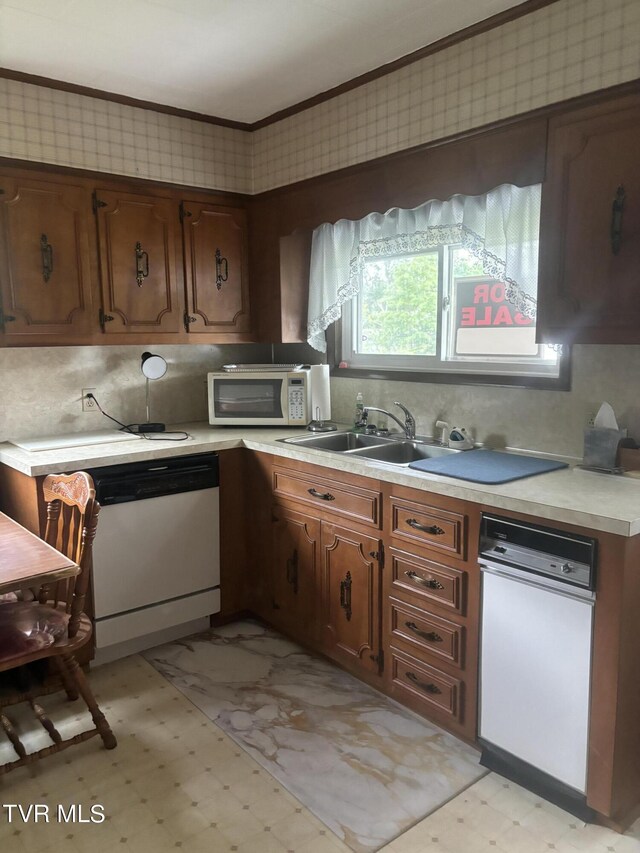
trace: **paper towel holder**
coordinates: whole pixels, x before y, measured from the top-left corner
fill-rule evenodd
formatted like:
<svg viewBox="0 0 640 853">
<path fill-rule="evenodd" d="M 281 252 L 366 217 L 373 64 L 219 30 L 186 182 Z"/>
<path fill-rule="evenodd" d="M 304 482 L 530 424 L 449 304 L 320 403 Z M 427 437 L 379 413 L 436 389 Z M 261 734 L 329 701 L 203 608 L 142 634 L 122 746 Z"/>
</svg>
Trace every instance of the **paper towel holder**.
<svg viewBox="0 0 640 853">
<path fill-rule="evenodd" d="M 307 431 L 318 432 L 329 432 L 337 430 L 337 425 L 329 421 L 325 421 L 319 418 L 320 412 L 318 407 L 316 407 L 316 419 L 312 420 L 307 427 Z"/>
<path fill-rule="evenodd" d="M 331 420 L 330 388 L 329 381 L 329 366 L 326 364 L 310 365 L 309 380 L 309 388 L 312 419 L 307 428 L 309 431 L 321 433 L 335 431 L 337 427 Z"/>
</svg>

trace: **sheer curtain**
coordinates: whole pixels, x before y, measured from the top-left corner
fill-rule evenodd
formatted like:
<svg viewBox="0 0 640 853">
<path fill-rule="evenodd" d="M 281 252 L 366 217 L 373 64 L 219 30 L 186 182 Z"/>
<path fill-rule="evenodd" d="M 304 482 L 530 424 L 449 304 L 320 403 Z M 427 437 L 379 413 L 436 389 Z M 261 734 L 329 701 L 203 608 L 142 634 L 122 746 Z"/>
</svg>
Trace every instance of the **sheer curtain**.
<svg viewBox="0 0 640 853">
<path fill-rule="evenodd" d="M 414 253 L 444 245 L 461 245 L 482 261 L 484 273 L 506 283 L 506 297 L 526 316 L 535 317 L 536 309 L 541 184 L 521 188 L 513 185 L 502 185 L 483 195 L 475 196 L 454 195 L 447 201 L 431 200 L 411 210 L 394 208 L 383 214 L 373 213 L 358 221 L 341 220 L 334 224 L 323 224 L 314 230 L 312 240 L 307 336 L 308 343 L 317 350 L 326 352 L 325 330 L 341 316 L 341 306 L 359 292 L 362 270 L 368 259 Z"/>
</svg>

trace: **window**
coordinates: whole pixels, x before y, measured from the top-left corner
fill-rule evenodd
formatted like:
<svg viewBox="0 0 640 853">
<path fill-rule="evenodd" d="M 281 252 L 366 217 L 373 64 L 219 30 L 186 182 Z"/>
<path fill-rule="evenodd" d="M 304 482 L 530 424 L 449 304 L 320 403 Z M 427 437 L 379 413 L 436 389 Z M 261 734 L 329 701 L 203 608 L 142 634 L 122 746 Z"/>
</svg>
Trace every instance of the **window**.
<svg viewBox="0 0 640 853">
<path fill-rule="evenodd" d="M 504 184 L 480 196 L 456 195 L 445 201 L 433 200 L 410 210 L 394 208 L 384 213 L 373 213 L 358 221 L 345 220 L 318 226 L 312 239 L 307 337 L 309 344 L 320 351 L 326 351 L 325 330 L 338 322 L 336 358 L 352 369 L 363 369 L 401 378 L 452 381 L 455 374 L 463 378 L 459 381 L 519 384 L 541 387 L 568 387 L 568 360 L 554 347 L 535 343 L 541 185 L 522 187 Z"/>
<path fill-rule="evenodd" d="M 354 368 L 408 371 L 435 371 L 492 375 L 529 375 L 558 377 L 561 357 L 555 348 L 535 343 L 535 320 L 519 311 L 507 298 L 507 288 L 504 283 L 484 273 L 482 262 L 460 245 L 439 247 L 431 251 L 368 260 L 363 264 L 359 293 L 343 306 L 342 348 L 340 360 Z"/>
</svg>

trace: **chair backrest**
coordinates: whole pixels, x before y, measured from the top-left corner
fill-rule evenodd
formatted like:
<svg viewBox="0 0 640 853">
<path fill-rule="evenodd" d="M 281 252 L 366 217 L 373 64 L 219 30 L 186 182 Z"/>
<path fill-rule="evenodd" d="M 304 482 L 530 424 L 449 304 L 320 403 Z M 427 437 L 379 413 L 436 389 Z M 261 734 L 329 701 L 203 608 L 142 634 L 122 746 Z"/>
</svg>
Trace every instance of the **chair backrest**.
<svg viewBox="0 0 640 853">
<path fill-rule="evenodd" d="M 44 499 L 47 504 L 47 520 L 44 540 L 80 566 L 80 573 L 73 579 L 55 584 L 53 589 L 42 589 L 39 596 L 41 602 L 52 601 L 56 605 L 65 604 L 66 610 L 70 615 L 68 632 L 70 637 L 75 636 L 83 610 L 90 575 L 92 546 L 97 526 L 97 520 L 100 507 L 95 498 L 95 488 L 91 476 L 83 471 L 67 475 L 48 475 L 43 482 Z"/>
</svg>

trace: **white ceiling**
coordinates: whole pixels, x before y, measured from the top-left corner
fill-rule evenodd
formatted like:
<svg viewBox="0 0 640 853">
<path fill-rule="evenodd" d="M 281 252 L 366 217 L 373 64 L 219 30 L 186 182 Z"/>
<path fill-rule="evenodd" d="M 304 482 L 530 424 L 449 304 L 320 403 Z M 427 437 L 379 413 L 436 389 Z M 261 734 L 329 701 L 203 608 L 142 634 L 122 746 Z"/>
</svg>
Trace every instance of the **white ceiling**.
<svg viewBox="0 0 640 853">
<path fill-rule="evenodd" d="M 251 123 L 342 83 L 524 1 L 515 0 L 0 0 L 0 66 L 192 111 Z"/>
</svg>

